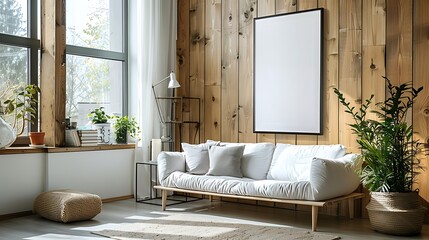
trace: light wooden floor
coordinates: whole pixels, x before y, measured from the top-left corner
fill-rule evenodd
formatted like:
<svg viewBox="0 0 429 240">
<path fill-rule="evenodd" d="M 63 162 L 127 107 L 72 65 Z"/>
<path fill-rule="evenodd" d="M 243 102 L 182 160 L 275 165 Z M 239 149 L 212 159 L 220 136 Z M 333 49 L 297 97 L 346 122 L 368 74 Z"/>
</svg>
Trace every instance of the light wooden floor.
<svg viewBox="0 0 429 240">
<path fill-rule="evenodd" d="M 102 213 L 90 221 L 65 224 L 48 221 L 34 215 L 2 221 L 0 221 L 0 239 L 10 240 L 15 239 L 30 239 L 34 240 L 47 239 L 81 239 L 86 240 L 105 239 L 92 234 L 91 231 L 100 230 L 123 223 L 129 223 L 162 217 L 169 215 L 187 214 L 191 217 L 203 217 L 214 221 L 256 224 L 279 224 L 285 226 L 289 226 L 303 230 L 309 230 L 311 227 L 311 218 L 310 213 L 304 212 L 298 212 L 281 209 L 233 203 L 215 201 L 211 203 L 207 200 L 202 200 L 194 202 L 176 205 L 168 207 L 166 212 L 161 212 L 159 206 L 137 203 L 133 199 L 104 204 Z M 378 239 L 429 239 L 429 225 L 425 225 L 421 235 L 408 238 L 404 237 L 396 237 L 377 233 L 371 230 L 368 219 L 355 219 L 351 220 L 342 217 L 322 216 L 319 219 L 318 231 L 339 236 L 343 239 L 363 239 L 367 240 Z"/>
</svg>

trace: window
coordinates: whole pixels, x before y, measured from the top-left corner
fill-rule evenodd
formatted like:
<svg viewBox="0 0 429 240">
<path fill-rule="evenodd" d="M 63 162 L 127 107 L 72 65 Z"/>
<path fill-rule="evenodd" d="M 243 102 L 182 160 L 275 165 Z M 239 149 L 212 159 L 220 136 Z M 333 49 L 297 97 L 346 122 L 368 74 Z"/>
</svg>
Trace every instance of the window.
<svg viewBox="0 0 429 240">
<path fill-rule="evenodd" d="M 120 115 L 126 113 L 127 109 L 126 95 L 127 69 L 127 0 L 74 0 L 66 2 L 66 20 L 67 24 L 66 37 L 66 51 L 67 55 L 66 62 L 66 117 L 82 126 L 88 123 L 87 114 L 94 108 L 103 106 L 107 112 Z"/>
<path fill-rule="evenodd" d="M 38 17 L 39 13 L 38 8 L 40 1 L 14 0 L 0 0 L 0 91 L 0 97 L 2 104 L 5 99 L 11 98 L 16 90 L 30 83 L 38 84 L 39 80 L 39 76 L 38 72 L 39 66 L 39 57 L 40 41 L 38 35 Z M 30 128 L 37 129 L 38 120 L 34 120 L 34 125 L 28 127 L 26 133 Z"/>
</svg>

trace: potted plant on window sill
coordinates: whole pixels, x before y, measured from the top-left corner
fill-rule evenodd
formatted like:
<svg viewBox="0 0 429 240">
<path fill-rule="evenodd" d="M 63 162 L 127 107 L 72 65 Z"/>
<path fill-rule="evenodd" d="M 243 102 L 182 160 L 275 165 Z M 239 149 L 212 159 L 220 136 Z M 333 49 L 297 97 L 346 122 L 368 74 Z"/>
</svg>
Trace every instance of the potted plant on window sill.
<svg viewBox="0 0 429 240">
<path fill-rule="evenodd" d="M 110 124 L 108 121 L 111 117 L 104 112 L 104 107 L 100 107 L 93 110 L 88 114 L 88 116 L 93 124 L 97 130 L 98 138 L 98 144 L 110 144 L 110 137 L 111 133 Z"/>
<path fill-rule="evenodd" d="M 378 119 L 368 119 L 367 116 L 373 96 L 368 99 L 357 109 L 349 104 L 338 88 L 334 90 L 341 104 L 346 108 L 345 112 L 351 115 L 354 121 L 350 126 L 354 134 L 358 137 L 357 141 L 360 147 L 364 166 L 360 172 L 362 184 L 370 191 L 371 199 L 367 207 L 372 228 L 377 231 L 395 235 L 412 235 L 420 233 L 423 223 L 426 209 L 420 205 L 418 193 L 412 186 L 421 167 L 418 155 L 422 153 L 421 145 L 413 137 L 413 128 L 406 123 L 406 116 L 416 98 L 423 88 L 414 89 L 410 83 L 405 83 L 395 87 L 388 78 L 383 77 L 387 84 L 387 95 L 385 101 L 376 104 L 377 110 L 369 111 L 375 113 Z"/>
<path fill-rule="evenodd" d="M 13 133 L 1 133 L 4 134 L 9 134 L 4 136 L 10 137 L 11 142 L 4 146 L 3 147 L 9 146 L 15 141 L 16 137 L 23 134 L 28 123 L 33 123 L 33 119 L 37 117 L 38 95 L 40 93 L 40 89 L 37 85 L 29 84 L 24 88 L 18 91 L 14 97 L 6 100 L 2 103 L 5 105 L 4 113 L 12 117 L 10 129 L 13 129 Z M 44 145 L 44 132 L 29 132 L 30 141 L 32 146 L 36 146 L 39 147 Z M 7 127 L 2 128 L 6 129 Z"/>
<path fill-rule="evenodd" d="M 140 129 L 134 117 L 130 119 L 127 115 L 122 117 L 114 117 L 115 122 L 114 120 L 113 126 L 115 134 L 115 137 L 116 143 L 120 144 L 124 144 L 128 143 L 128 135 L 138 141 L 139 140 Z"/>
</svg>

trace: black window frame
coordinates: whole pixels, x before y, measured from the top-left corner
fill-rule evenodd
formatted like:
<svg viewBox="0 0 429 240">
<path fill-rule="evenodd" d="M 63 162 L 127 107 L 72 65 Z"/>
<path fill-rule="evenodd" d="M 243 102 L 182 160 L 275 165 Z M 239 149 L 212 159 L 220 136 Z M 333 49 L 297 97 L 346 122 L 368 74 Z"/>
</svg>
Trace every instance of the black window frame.
<svg viewBox="0 0 429 240">
<path fill-rule="evenodd" d="M 122 62 L 122 70 L 123 68 L 122 77 L 122 115 L 124 116 L 128 114 L 128 97 L 127 99 L 128 91 L 128 0 L 122 0 L 122 34 L 123 38 L 122 45 L 122 52 L 107 50 L 98 49 L 66 44 L 66 56 L 69 55 L 94 58 L 100 59 L 117 61 Z"/>
<path fill-rule="evenodd" d="M 7 34 L 5 33 L 0 33 L 0 44 L 9 46 L 27 48 L 28 54 L 28 69 L 27 84 L 32 84 L 39 85 L 39 51 L 41 48 L 41 42 L 38 38 L 38 25 L 39 21 L 38 10 L 38 1 L 31 0 L 27 0 L 27 35 L 26 37 Z M 33 123 L 28 124 L 28 132 L 37 130 L 40 122 L 39 116 L 37 119 L 33 119 Z M 38 114 L 40 105 L 37 110 L 36 117 Z"/>
</svg>

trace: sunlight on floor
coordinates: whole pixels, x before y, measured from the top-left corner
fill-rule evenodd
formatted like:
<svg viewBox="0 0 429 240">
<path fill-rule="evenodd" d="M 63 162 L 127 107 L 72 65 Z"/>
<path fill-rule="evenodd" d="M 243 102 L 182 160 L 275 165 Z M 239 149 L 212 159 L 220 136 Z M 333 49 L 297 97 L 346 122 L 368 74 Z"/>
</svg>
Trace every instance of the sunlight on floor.
<svg viewBox="0 0 429 240">
<path fill-rule="evenodd" d="M 155 219 L 154 217 L 138 216 L 128 216 L 130 217 L 125 217 L 125 219 L 136 220 L 148 220 Z"/>
<path fill-rule="evenodd" d="M 162 219 L 167 220 L 175 220 L 180 221 L 182 220 L 198 222 L 215 222 L 220 223 L 243 224 L 248 224 L 255 225 L 272 226 L 289 227 L 291 226 L 276 224 L 264 223 L 264 222 L 248 220 L 243 219 L 231 218 L 227 217 L 204 214 L 202 212 L 194 213 L 181 213 L 171 212 L 165 213 L 167 212 L 162 212 L 165 217 L 162 217 Z M 156 214 L 160 214 L 157 212 L 150 212 Z"/>
<path fill-rule="evenodd" d="M 42 235 L 26 238 L 23 239 L 36 240 L 60 240 L 69 239 L 74 240 L 72 239 L 87 240 L 106 240 L 106 238 L 94 237 L 75 236 L 73 235 L 54 234 L 44 234 Z"/>
<path fill-rule="evenodd" d="M 109 223 L 107 224 L 103 224 L 95 226 L 87 227 L 83 227 L 71 228 L 71 230 L 86 231 L 99 231 L 109 229 L 113 229 L 119 226 L 120 226 L 121 223 Z"/>
</svg>

